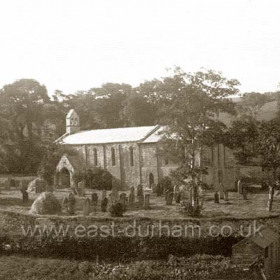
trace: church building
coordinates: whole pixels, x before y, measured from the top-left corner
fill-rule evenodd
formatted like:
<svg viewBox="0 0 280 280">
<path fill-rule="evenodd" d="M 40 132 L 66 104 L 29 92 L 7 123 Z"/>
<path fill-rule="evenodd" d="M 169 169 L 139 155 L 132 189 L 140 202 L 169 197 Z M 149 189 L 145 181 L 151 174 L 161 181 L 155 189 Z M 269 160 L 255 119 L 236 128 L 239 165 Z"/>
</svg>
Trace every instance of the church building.
<svg viewBox="0 0 280 280">
<path fill-rule="evenodd" d="M 157 184 L 164 176 L 168 176 L 177 166 L 169 160 L 159 155 L 158 151 L 160 143 L 161 137 L 159 133 L 163 127 L 158 125 L 150 126 L 132 127 L 105 129 L 100 129 L 80 131 L 80 122 L 78 114 L 72 108 L 69 112 L 66 118 L 66 133 L 55 142 L 76 152 L 75 156 L 64 154 L 57 166 L 56 184 L 61 187 L 68 187 L 73 184 L 73 174 L 88 169 L 93 169 L 99 167 L 109 171 L 119 182 L 123 190 L 141 183 L 149 187 L 153 184 Z M 207 149 L 201 159 L 208 167 L 208 175 L 204 175 L 202 180 L 209 185 L 218 186 L 221 181 L 227 189 L 234 188 L 234 183 L 236 175 L 236 168 L 233 154 L 230 150 L 222 145 L 218 145 L 215 147 Z"/>
</svg>

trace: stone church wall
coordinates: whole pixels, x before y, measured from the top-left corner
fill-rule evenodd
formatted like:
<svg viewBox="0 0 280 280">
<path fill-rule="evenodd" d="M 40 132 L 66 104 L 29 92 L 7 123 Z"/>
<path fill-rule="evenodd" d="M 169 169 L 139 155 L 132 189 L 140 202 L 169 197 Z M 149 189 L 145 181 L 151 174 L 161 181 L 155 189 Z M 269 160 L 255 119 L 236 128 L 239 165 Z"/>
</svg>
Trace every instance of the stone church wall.
<svg viewBox="0 0 280 280">
<path fill-rule="evenodd" d="M 142 168 L 141 169 L 141 183 L 149 185 L 151 175 L 154 179 L 154 183 L 157 184 L 159 180 L 159 173 L 158 158 L 156 154 L 156 144 L 150 143 L 152 144 L 141 144 L 141 155 L 140 159 Z"/>
</svg>

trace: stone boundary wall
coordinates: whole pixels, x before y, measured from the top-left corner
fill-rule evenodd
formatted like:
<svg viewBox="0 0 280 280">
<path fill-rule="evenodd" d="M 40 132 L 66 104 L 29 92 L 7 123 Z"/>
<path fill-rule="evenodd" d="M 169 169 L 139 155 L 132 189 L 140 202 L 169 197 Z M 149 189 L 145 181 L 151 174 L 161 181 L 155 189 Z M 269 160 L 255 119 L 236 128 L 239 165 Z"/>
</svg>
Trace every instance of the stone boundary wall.
<svg viewBox="0 0 280 280">
<path fill-rule="evenodd" d="M 119 218 L 102 218 L 79 216 L 41 216 L 11 212 L 4 210 L 0 210 L 0 229 L 1 235 L 5 235 L 17 237 L 32 236 L 36 236 L 44 234 L 59 236 L 81 237 L 89 238 L 112 237 L 159 237 L 163 236 L 195 238 L 216 237 L 220 236 L 225 237 L 233 236 L 236 237 L 245 237 L 249 235 L 257 234 L 262 226 L 268 226 L 276 231 L 280 233 L 280 215 L 276 215 L 271 217 L 260 217 L 256 219 L 244 219 L 221 217 L 208 219 L 204 218 L 198 219 L 191 218 L 173 219 L 161 219 L 163 220 L 144 218 L 131 218 L 127 217 Z"/>
</svg>

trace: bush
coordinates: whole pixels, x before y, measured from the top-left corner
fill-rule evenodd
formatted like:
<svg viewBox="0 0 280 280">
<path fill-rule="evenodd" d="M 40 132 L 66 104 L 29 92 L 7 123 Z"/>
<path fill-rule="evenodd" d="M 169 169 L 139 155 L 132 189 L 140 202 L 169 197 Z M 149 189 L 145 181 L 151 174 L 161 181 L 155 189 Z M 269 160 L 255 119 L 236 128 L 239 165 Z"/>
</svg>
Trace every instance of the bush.
<svg viewBox="0 0 280 280">
<path fill-rule="evenodd" d="M 195 207 L 191 205 L 191 203 L 187 201 L 183 201 L 182 203 L 181 201 L 181 205 L 180 209 L 182 213 L 185 213 L 193 217 L 197 217 L 200 216 L 201 212 L 201 208 L 198 204 L 196 208 Z"/>
<path fill-rule="evenodd" d="M 110 207 L 109 212 L 110 212 L 112 217 L 122 217 L 124 212 L 126 211 L 126 207 L 121 203 L 117 203 L 115 204 L 114 204 Z"/>
</svg>

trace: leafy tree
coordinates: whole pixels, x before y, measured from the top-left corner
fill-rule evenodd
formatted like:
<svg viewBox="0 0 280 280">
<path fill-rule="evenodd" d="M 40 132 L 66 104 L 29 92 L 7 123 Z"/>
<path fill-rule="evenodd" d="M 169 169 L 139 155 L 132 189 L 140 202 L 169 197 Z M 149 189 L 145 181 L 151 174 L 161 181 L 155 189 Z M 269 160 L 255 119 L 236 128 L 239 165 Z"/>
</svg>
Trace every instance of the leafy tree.
<svg viewBox="0 0 280 280">
<path fill-rule="evenodd" d="M 267 102 L 271 100 L 271 98 L 267 95 L 256 92 L 249 92 L 251 93 L 246 93 L 242 96 L 241 100 L 237 105 L 237 110 L 240 115 L 244 117 L 245 116 L 253 121 L 257 119 L 257 116 L 262 106 Z"/>
<path fill-rule="evenodd" d="M 272 174 L 275 181 L 277 177 L 277 171 L 280 166 L 280 124 L 279 119 L 274 119 L 274 120 L 267 122 L 263 122 L 260 124 L 259 133 L 259 139 L 258 143 L 259 147 L 259 151 L 262 157 L 262 165 L 264 169 L 272 170 Z"/>
<path fill-rule="evenodd" d="M 164 78 L 163 83 L 166 87 L 166 96 L 168 96 L 170 105 L 164 107 L 164 116 L 163 121 L 166 125 L 164 136 L 166 145 L 165 146 L 164 153 L 173 154 L 179 164 L 179 168 L 172 174 L 178 179 L 182 181 L 191 175 L 194 186 L 194 194 L 197 194 L 197 181 L 200 177 L 200 175 L 207 172 L 206 168 L 199 160 L 205 147 L 213 145 L 215 143 L 224 141 L 222 136 L 226 129 L 225 125 L 218 119 L 219 112 L 226 112 L 233 113 L 233 103 L 226 97 L 238 93 L 236 86 L 240 85 L 237 80 L 229 80 L 223 77 L 222 75 L 211 70 L 206 72 L 199 72 L 192 74 L 186 74 L 179 69 L 175 69 L 175 73 L 173 77 Z M 198 201 L 194 198 L 195 203 Z"/>
<path fill-rule="evenodd" d="M 257 156 L 259 152 L 258 150 L 259 132 L 259 122 L 255 121 L 250 118 L 244 118 L 232 122 L 232 126 L 229 129 L 225 135 L 224 140 L 225 144 L 229 147 L 234 150 L 235 155 L 240 164 L 252 164 L 252 162 Z"/>
<path fill-rule="evenodd" d="M 121 84 L 107 83 L 102 85 L 102 87 L 98 88 L 93 88 L 88 92 L 94 95 L 95 102 L 96 106 L 95 107 L 95 112 L 97 113 L 98 117 L 102 124 L 102 128 L 113 128 L 125 126 L 122 117 L 122 112 L 124 107 L 124 103 L 128 95 L 130 95 L 132 90 L 131 86 L 127 84 Z"/>
<path fill-rule="evenodd" d="M 124 102 L 124 106 L 122 114 L 124 123 L 127 126 L 137 126 L 154 125 L 156 121 L 156 115 L 157 109 L 155 105 L 149 102 L 148 101 L 145 97 L 138 93 L 134 93 L 129 96 L 128 96 Z"/>
<path fill-rule="evenodd" d="M 25 173 L 35 173 L 42 155 L 41 150 L 41 142 L 42 124 L 44 120 L 43 113 L 44 105 L 50 102 L 50 100 L 45 87 L 35 80 L 27 79 L 23 79 L 17 81 L 12 84 L 6 85 L 0 90 L 0 117 L 2 121 L 2 124 L 4 119 L 5 127 L 4 132 L 0 135 L 2 142 L 1 148 L 2 152 L 0 158 L 2 165 L 5 165 L 8 172 Z"/>
</svg>

